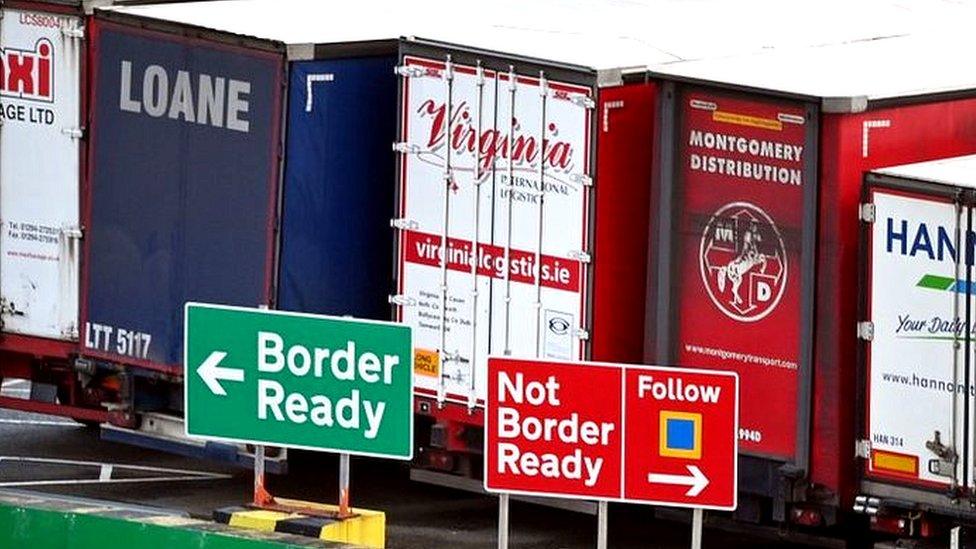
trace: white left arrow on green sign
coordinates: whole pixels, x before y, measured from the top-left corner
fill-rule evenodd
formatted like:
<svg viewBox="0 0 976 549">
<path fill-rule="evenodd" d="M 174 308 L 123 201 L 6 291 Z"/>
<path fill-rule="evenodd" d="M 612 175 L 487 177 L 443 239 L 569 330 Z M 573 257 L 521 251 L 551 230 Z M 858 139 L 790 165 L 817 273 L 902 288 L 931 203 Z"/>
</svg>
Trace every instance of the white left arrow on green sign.
<svg viewBox="0 0 976 549">
<path fill-rule="evenodd" d="M 244 370 L 220 366 L 220 364 L 227 355 L 227 353 L 222 351 L 213 351 L 203 362 L 197 369 L 197 373 L 213 394 L 221 396 L 226 396 L 226 392 L 220 381 L 226 381 L 243 382 L 245 374 Z"/>
</svg>

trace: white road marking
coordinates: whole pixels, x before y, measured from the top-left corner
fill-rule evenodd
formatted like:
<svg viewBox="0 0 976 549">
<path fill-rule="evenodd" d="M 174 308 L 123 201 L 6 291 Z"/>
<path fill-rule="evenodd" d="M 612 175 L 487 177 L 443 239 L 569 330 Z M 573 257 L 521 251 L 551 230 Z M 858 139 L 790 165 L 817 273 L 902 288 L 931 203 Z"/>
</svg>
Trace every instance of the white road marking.
<svg viewBox="0 0 976 549">
<path fill-rule="evenodd" d="M 21 425 L 53 426 L 70 427 L 76 428 L 81 427 L 83 425 L 73 422 L 42 420 L 25 420 L 4 418 L 0 418 L 0 424 Z"/>
<path fill-rule="evenodd" d="M 111 464 L 102 464 L 100 472 L 99 481 L 104 482 L 111 480 L 112 477 L 113 467 Z"/>
<path fill-rule="evenodd" d="M 0 482 L 0 488 L 10 487 L 70 485 L 142 483 L 231 479 L 232 475 L 203 471 L 111 463 L 34 457 L 10 456 L 0 456 L 0 462 L 35 463 L 42 464 L 95 467 L 99 467 L 99 479 L 71 479 Z M 115 470 L 128 471 L 152 472 L 173 475 L 167 476 L 136 478 L 111 478 Z"/>
</svg>

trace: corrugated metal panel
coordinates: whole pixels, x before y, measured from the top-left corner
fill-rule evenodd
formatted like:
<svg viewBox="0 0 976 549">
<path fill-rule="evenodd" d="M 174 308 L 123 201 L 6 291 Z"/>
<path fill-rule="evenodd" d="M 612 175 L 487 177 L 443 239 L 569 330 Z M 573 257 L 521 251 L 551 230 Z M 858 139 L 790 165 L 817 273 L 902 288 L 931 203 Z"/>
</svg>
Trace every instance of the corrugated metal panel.
<svg viewBox="0 0 976 549">
<path fill-rule="evenodd" d="M 393 233 L 388 223 L 393 216 L 395 155 L 391 146 L 396 137 L 397 79 L 394 73 L 396 56 L 385 56 L 296 62 L 291 65 L 284 200 L 278 307 L 287 310 L 380 319 L 389 317 L 387 298 L 391 284 Z"/>
<path fill-rule="evenodd" d="M 84 347 L 88 354 L 132 364 L 171 369 L 180 361 L 182 346 L 182 308 L 187 300 L 252 306 L 269 302 L 280 124 L 282 56 L 115 25 L 97 20 L 93 24 L 94 96 L 92 102 L 90 229 L 88 233 Z"/>
</svg>

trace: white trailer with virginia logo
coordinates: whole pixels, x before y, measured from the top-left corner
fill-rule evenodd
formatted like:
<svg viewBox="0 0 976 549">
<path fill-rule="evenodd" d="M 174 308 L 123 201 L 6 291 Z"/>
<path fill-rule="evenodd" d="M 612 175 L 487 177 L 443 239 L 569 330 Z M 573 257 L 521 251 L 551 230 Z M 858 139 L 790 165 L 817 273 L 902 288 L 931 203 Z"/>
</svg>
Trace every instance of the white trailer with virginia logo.
<svg viewBox="0 0 976 549">
<path fill-rule="evenodd" d="M 646 253 L 649 218 L 651 167 L 648 151 L 653 137 L 657 88 L 637 70 L 634 83 L 627 80 L 627 70 L 594 68 L 415 38 L 400 41 L 400 74 L 397 198 L 394 220 L 396 257 L 393 302 L 395 318 L 414 329 L 414 367 L 419 454 L 413 479 L 479 488 L 488 355 L 577 361 L 590 358 L 636 362 L 643 350 L 643 299 L 646 289 Z"/>
<path fill-rule="evenodd" d="M 915 530 L 927 528 L 929 514 L 960 518 L 976 523 L 973 504 L 976 493 L 974 414 L 976 403 L 973 327 L 976 323 L 973 262 L 976 243 L 976 155 L 880 169 L 867 175 L 861 211 L 864 288 L 860 331 L 864 344 L 860 371 L 863 388 L 861 392 L 862 434 L 858 449 L 865 462 L 857 508 L 874 516 L 876 521 L 903 519 L 911 514 Z"/>
</svg>

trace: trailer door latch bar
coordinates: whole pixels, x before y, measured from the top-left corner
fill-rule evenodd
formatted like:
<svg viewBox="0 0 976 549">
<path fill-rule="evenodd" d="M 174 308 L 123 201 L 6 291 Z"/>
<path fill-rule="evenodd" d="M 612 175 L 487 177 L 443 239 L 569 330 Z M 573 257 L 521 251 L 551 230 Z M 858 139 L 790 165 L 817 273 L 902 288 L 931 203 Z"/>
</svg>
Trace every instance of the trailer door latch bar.
<svg viewBox="0 0 976 549">
<path fill-rule="evenodd" d="M 871 454 L 871 441 L 867 439 L 861 439 L 855 441 L 855 457 L 865 459 L 869 459 Z"/>
</svg>

